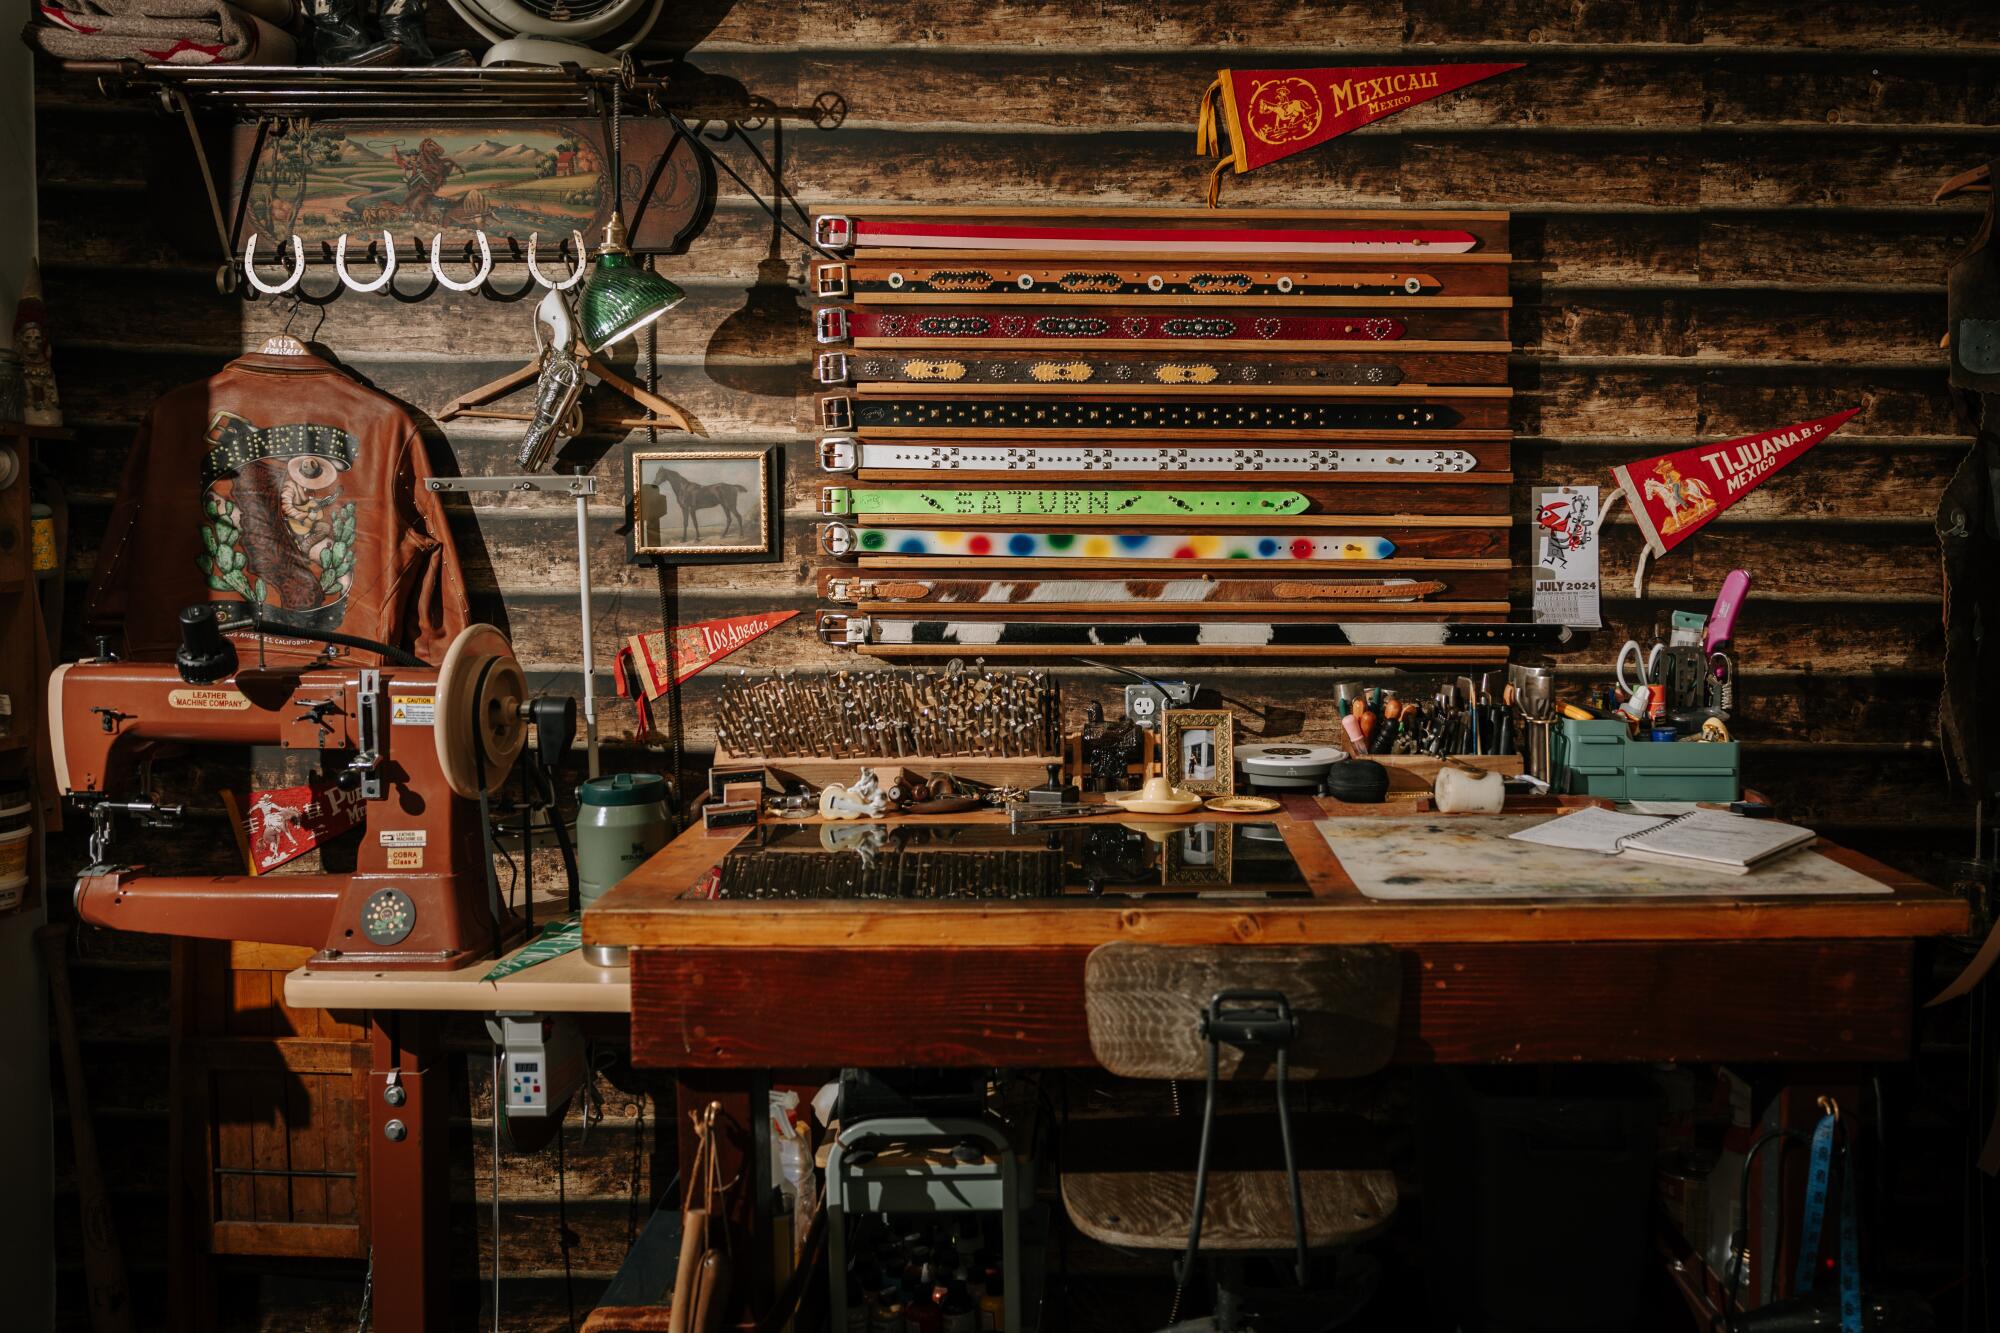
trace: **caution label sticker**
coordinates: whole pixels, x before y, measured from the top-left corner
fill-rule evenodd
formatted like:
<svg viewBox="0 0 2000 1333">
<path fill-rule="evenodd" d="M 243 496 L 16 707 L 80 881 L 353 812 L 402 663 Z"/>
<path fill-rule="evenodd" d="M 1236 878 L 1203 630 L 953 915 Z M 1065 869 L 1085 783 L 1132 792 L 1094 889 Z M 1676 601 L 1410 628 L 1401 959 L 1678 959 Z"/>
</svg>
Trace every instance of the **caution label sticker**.
<svg viewBox="0 0 2000 1333">
<path fill-rule="evenodd" d="M 395 725 L 433 726 L 435 718 L 435 698 L 431 695 L 392 695 L 390 721 Z"/>
</svg>

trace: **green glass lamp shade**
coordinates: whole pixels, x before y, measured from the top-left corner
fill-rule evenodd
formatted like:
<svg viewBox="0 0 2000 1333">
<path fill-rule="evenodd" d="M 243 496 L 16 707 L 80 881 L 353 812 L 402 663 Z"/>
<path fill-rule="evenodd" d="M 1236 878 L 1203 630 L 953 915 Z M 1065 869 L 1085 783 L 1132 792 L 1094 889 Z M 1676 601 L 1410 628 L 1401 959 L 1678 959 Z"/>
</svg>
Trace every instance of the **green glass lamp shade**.
<svg viewBox="0 0 2000 1333">
<path fill-rule="evenodd" d="M 594 260 L 580 298 L 579 311 L 583 342 L 590 351 L 599 352 L 625 339 L 668 312 L 686 297 L 676 284 L 638 265 L 622 244 L 623 227 L 615 217 L 607 232 L 607 241 Z"/>
</svg>

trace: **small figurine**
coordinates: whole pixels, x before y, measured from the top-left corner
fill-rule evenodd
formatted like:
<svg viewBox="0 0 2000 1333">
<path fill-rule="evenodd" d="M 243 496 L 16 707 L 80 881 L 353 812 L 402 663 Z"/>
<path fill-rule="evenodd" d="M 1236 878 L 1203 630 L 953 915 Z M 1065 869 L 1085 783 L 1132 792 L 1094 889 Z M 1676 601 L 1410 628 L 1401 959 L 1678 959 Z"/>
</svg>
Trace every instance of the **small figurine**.
<svg viewBox="0 0 2000 1333">
<path fill-rule="evenodd" d="M 53 427 L 62 425 L 56 385 L 51 365 L 50 349 L 38 262 L 31 260 L 25 279 L 13 327 L 15 349 L 20 361 L 24 389 L 22 421 L 27 425 Z"/>
<path fill-rule="evenodd" d="M 823 818 L 839 820 L 880 817 L 888 810 L 889 796 L 882 790 L 876 772 L 865 768 L 853 785 L 828 784 L 820 793 L 819 812 Z"/>
<path fill-rule="evenodd" d="M 1084 725 L 1081 733 L 1084 764 L 1088 770 L 1091 790 L 1099 792 L 1122 791 L 1131 788 L 1130 769 L 1142 759 L 1144 741 L 1139 726 L 1129 718 L 1114 722 L 1105 722 L 1102 705 L 1094 701 L 1087 706 Z"/>
</svg>

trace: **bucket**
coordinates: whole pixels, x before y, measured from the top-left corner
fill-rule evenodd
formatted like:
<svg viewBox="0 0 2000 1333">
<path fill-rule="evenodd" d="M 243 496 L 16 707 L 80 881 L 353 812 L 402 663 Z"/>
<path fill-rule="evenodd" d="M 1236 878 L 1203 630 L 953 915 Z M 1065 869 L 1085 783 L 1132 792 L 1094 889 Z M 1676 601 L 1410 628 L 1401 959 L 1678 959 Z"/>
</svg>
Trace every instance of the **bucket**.
<svg viewBox="0 0 2000 1333">
<path fill-rule="evenodd" d="M 21 906 L 29 880 L 27 865 L 32 827 L 24 822 L 0 832 L 0 912 L 11 911 Z M 16 808 L 21 819 L 25 820 L 29 808 L 24 805 Z M 15 811 L 0 810 L 0 820 Z"/>
</svg>

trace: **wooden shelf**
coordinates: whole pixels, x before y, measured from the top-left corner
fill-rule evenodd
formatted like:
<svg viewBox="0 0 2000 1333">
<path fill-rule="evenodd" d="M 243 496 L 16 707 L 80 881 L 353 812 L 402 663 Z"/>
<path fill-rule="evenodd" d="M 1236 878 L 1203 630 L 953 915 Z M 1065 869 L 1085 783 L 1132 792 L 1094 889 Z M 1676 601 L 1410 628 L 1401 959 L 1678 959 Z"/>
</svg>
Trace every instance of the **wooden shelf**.
<svg viewBox="0 0 2000 1333">
<path fill-rule="evenodd" d="M 655 108 L 669 85 L 664 76 L 574 67 L 349 67 L 151 64 L 127 60 L 62 61 L 65 72 L 96 78 L 100 91 L 110 97 L 159 97 L 170 109 L 183 99 L 196 110 L 220 111 L 241 120 L 311 116 L 347 120 L 445 116 L 451 120 L 517 119 L 554 116 L 600 116 L 608 113 L 614 99 L 622 99 L 625 111 L 640 115 Z"/>
<path fill-rule="evenodd" d="M 74 432 L 67 428 L 30 425 L 24 423 L 0 421 L 0 438 L 24 438 L 34 440 L 44 439 L 55 440 L 74 440 Z"/>
</svg>

